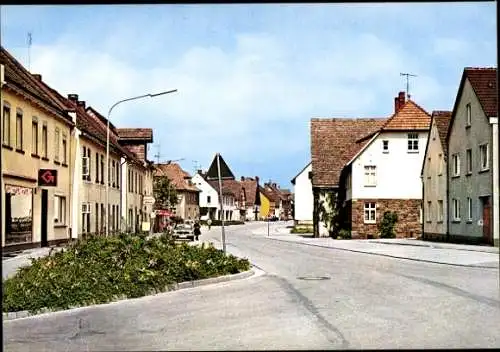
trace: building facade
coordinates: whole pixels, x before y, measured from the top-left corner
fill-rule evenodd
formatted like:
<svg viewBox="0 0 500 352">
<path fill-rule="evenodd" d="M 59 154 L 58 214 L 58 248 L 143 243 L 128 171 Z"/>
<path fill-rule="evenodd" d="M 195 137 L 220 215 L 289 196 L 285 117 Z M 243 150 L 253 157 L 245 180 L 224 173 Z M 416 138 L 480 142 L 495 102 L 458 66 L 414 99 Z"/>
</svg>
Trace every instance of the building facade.
<svg viewBox="0 0 500 352">
<path fill-rule="evenodd" d="M 313 225 L 313 191 L 311 179 L 312 163 L 310 163 L 304 167 L 292 180 L 291 182 L 294 186 L 294 221 L 296 225 Z"/>
</svg>

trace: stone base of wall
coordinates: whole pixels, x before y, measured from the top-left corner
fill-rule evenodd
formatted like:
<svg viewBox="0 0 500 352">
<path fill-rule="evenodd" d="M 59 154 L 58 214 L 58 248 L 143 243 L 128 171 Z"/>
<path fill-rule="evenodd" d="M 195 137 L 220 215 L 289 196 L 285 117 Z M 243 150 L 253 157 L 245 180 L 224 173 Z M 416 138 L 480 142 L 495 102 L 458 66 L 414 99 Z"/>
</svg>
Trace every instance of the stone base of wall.
<svg viewBox="0 0 500 352">
<path fill-rule="evenodd" d="M 422 232 L 422 225 L 420 222 L 420 215 L 421 199 L 359 199 L 352 201 L 352 213 L 351 217 L 352 231 L 351 229 L 352 238 L 364 239 L 379 238 L 379 232 L 378 227 L 385 211 L 393 211 L 397 213 L 398 217 L 398 222 L 396 223 L 395 230 L 397 238 L 410 238 L 419 237 Z M 376 224 L 364 224 L 364 206 L 365 202 L 376 202 Z"/>
</svg>

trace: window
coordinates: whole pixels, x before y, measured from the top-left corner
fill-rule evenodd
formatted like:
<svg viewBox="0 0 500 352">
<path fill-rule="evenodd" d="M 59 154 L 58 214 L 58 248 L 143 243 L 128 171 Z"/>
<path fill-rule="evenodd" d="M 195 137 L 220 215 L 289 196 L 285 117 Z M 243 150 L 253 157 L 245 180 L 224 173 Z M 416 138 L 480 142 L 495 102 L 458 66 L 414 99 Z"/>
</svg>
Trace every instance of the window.
<svg viewBox="0 0 500 352">
<path fill-rule="evenodd" d="M 117 189 L 120 189 L 120 164 L 121 163 L 117 162 L 117 172 L 116 176 L 117 180 L 116 179 Z"/>
<path fill-rule="evenodd" d="M 101 162 L 100 164 L 101 168 L 100 166 L 101 172 L 101 179 L 100 183 L 103 184 L 104 184 L 104 155 L 101 155 Z"/>
<path fill-rule="evenodd" d="M 32 154 L 37 155 L 38 155 L 38 122 L 36 118 L 33 118 L 32 123 L 32 147 L 31 145 L 32 150 Z"/>
<path fill-rule="evenodd" d="M 383 149 L 383 153 L 388 153 L 389 151 L 389 141 L 387 140 L 383 140 L 382 143 Z"/>
<path fill-rule="evenodd" d="M 65 225 L 66 223 L 66 198 L 62 196 L 57 196 L 57 194 L 54 198 L 54 222 L 59 225 Z"/>
<path fill-rule="evenodd" d="M 82 203 L 82 232 L 85 233 L 89 233 L 90 231 L 90 216 L 91 210 L 90 203 Z"/>
<path fill-rule="evenodd" d="M 489 161 L 488 148 L 488 144 L 484 144 L 479 146 L 480 158 L 480 170 L 483 171 L 488 170 L 489 168 Z"/>
<path fill-rule="evenodd" d="M 84 180 L 88 180 L 89 178 L 90 170 L 89 163 L 90 161 L 88 156 L 87 155 L 88 149 L 85 147 L 83 147 L 82 158 L 82 179 Z"/>
<path fill-rule="evenodd" d="M 419 148 L 418 133 L 408 133 L 408 152 L 418 152 Z"/>
<path fill-rule="evenodd" d="M 55 130 L 55 134 L 54 151 L 54 159 L 55 161 L 59 161 L 59 153 L 60 135 L 60 131 L 57 127 Z"/>
<path fill-rule="evenodd" d="M 62 137 L 62 143 L 63 159 L 62 161 L 63 165 L 67 165 L 67 137 L 64 133 Z"/>
<path fill-rule="evenodd" d="M 431 221 L 432 223 L 432 203 L 433 202 L 429 201 L 427 203 L 427 213 L 426 222 L 430 223 Z"/>
<path fill-rule="evenodd" d="M 376 223 L 376 203 L 372 202 L 368 202 L 364 204 L 364 222 L 367 223 Z"/>
<path fill-rule="evenodd" d="M 472 172 L 472 151 L 471 149 L 467 149 L 466 152 L 466 164 L 467 168 L 466 170 L 466 174 L 471 174 Z"/>
<path fill-rule="evenodd" d="M 376 186 L 376 166 L 365 166 L 365 186 Z"/>
<path fill-rule="evenodd" d="M 472 222 L 472 200 L 469 196 L 467 199 L 467 220 L 468 222 Z"/>
<path fill-rule="evenodd" d="M 443 156 L 444 155 L 440 154 L 438 156 L 438 175 L 441 176 L 443 172 L 443 166 L 444 162 L 443 160 Z"/>
<path fill-rule="evenodd" d="M 45 124 L 43 124 L 42 129 L 42 157 L 47 159 L 48 157 L 48 140 L 47 129 L 47 125 Z"/>
<path fill-rule="evenodd" d="M 207 203 L 210 204 L 211 202 L 211 196 L 207 196 Z"/>
<path fill-rule="evenodd" d="M 96 151 L 95 157 L 96 155 L 95 166 L 96 166 L 95 181 L 97 184 L 99 181 L 99 155 Z"/>
<path fill-rule="evenodd" d="M 456 221 L 460 221 L 460 211 L 459 200 L 457 199 L 453 199 L 453 220 Z"/>
<path fill-rule="evenodd" d="M 111 177 L 112 183 L 112 187 L 115 187 L 116 186 L 115 179 L 116 175 L 115 177 L 115 162 L 113 159 L 112 164 L 112 170 Z"/>
<path fill-rule="evenodd" d="M 460 161 L 459 154 L 453 154 L 452 159 L 453 165 L 452 163 L 453 171 L 453 176 L 459 176 L 460 174 Z"/>
<path fill-rule="evenodd" d="M 95 206 L 95 232 L 96 234 L 100 232 L 99 229 L 99 203 L 96 203 Z"/>
<path fill-rule="evenodd" d="M 16 150 L 18 150 L 22 151 L 23 149 L 23 115 L 22 110 L 18 109 L 17 108 L 16 115 Z"/>
<path fill-rule="evenodd" d="M 437 220 L 439 222 L 443 222 L 444 216 L 444 211 L 443 200 L 439 200 L 437 201 L 438 205 L 438 209 Z"/>
<path fill-rule="evenodd" d="M 466 105 L 466 127 L 470 127 L 471 125 L 471 105 L 470 103 Z"/>
<path fill-rule="evenodd" d="M 11 145 L 10 126 L 10 106 L 8 103 L 4 102 L 3 111 L 3 124 L 2 129 L 3 133 L 2 134 L 2 138 L 3 144 L 9 146 Z"/>
</svg>

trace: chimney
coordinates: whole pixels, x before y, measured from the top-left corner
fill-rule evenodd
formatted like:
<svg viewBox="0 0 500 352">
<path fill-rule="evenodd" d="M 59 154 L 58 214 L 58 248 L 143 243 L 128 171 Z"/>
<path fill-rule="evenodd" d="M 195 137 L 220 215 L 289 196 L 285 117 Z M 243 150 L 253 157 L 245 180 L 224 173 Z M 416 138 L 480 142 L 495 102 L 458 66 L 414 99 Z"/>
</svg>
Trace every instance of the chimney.
<svg viewBox="0 0 500 352">
<path fill-rule="evenodd" d="M 259 182 L 259 177 L 257 176 L 255 176 L 255 179 L 258 185 Z"/>
<path fill-rule="evenodd" d="M 85 101 L 77 101 L 77 106 L 82 107 L 84 110 L 86 105 Z"/>
<path fill-rule="evenodd" d="M 40 74 L 32 74 L 34 78 L 41 82 L 42 80 L 42 75 Z"/>
<path fill-rule="evenodd" d="M 272 187 L 275 188 L 276 188 L 276 183 L 272 183 Z"/>
<path fill-rule="evenodd" d="M 197 172 L 198 174 L 203 175 L 203 171 L 200 169 L 198 169 Z"/>
<path fill-rule="evenodd" d="M 395 99 L 394 104 L 394 111 L 396 114 L 399 110 L 399 98 L 397 97 L 393 98 Z"/>
<path fill-rule="evenodd" d="M 68 94 L 68 100 L 69 100 L 76 103 L 78 100 L 78 94 Z"/>
<path fill-rule="evenodd" d="M 243 176 L 241 176 L 241 181 L 245 181 L 245 177 Z"/>
<path fill-rule="evenodd" d="M 395 99 L 395 113 L 399 112 L 404 105 L 405 103 L 405 92 L 401 91 L 400 91 L 398 95 Z"/>
</svg>

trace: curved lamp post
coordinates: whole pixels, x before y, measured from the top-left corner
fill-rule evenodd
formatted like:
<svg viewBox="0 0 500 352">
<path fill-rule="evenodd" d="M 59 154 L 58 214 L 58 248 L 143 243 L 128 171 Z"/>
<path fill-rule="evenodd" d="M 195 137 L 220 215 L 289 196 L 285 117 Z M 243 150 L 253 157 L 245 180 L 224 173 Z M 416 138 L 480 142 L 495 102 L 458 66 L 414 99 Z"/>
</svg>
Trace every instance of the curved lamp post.
<svg viewBox="0 0 500 352">
<path fill-rule="evenodd" d="M 105 216 L 105 220 L 106 232 L 105 230 L 106 237 L 108 237 L 109 231 L 109 210 L 108 212 L 109 204 L 109 130 L 109 126 L 110 116 L 113 109 L 118 105 L 125 102 L 144 98 L 149 97 L 151 98 L 171 93 L 177 92 L 177 89 L 173 89 L 175 90 L 166 91 L 154 94 L 147 94 L 133 97 L 121 100 L 117 102 L 112 105 L 108 112 L 107 119 L 107 126 L 106 149 L 106 168 L 105 175 L 106 173 L 105 188 L 106 201 Z"/>
</svg>

